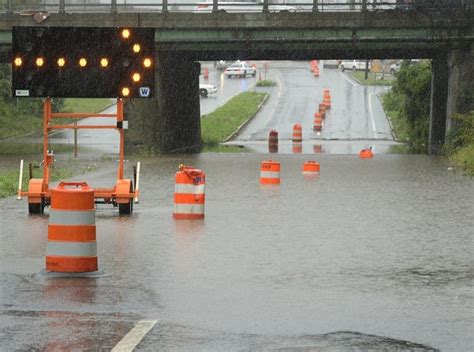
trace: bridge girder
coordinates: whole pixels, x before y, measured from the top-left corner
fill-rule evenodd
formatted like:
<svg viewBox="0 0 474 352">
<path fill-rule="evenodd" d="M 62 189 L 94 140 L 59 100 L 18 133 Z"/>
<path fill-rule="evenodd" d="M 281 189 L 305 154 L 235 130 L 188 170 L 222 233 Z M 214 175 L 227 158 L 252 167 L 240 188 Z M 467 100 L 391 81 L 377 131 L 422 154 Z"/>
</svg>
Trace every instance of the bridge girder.
<svg viewBox="0 0 474 352">
<path fill-rule="evenodd" d="M 349 13 L 231 13 L 220 12 L 208 14 L 176 13 L 161 14 L 157 13 L 63 13 L 51 14 L 46 21 L 38 25 L 32 17 L 13 13 L 0 14 L 0 61 L 9 61 L 11 53 L 11 27 L 16 26 L 86 26 L 123 27 L 154 27 L 157 51 L 180 52 L 191 60 L 211 60 L 244 58 L 257 60 L 262 59 L 297 59 L 301 60 L 316 57 L 323 59 L 352 58 L 400 58 L 435 57 L 441 52 L 454 49 L 465 49 L 471 47 L 474 37 L 472 10 L 456 11 L 396 11 Z"/>
</svg>

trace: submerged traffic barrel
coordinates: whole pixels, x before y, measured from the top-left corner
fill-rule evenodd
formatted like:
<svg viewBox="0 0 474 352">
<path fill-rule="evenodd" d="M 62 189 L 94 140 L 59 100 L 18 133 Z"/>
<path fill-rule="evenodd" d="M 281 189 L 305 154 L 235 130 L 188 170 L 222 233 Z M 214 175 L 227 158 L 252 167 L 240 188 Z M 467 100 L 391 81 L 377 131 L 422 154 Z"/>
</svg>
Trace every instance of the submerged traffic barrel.
<svg viewBox="0 0 474 352">
<path fill-rule="evenodd" d="M 360 158 L 364 159 L 368 158 L 372 158 L 373 156 L 372 148 L 364 148 L 366 149 L 362 149 L 359 154 Z"/>
<path fill-rule="evenodd" d="M 175 176 L 174 210 L 173 215 L 174 219 L 200 219 L 204 218 L 205 194 L 205 174 L 202 170 L 196 169 L 191 166 L 180 165 L 178 171 Z"/>
<path fill-rule="evenodd" d="M 98 270 L 95 216 L 95 206 L 94 191 L 84 182 L 61 182 L 58 186 L 51 191 L 51 206 L 49 219 L 47 248 L 46 259 L 46 270 L 56 272 L 89 272 Z"/>
<path fill-rule="evenodd" d="M 261 161 L 260 179 L 260 183 L 263 184 L 280 184 L 280 163 L 276 161 L 271 160 Z"/>
<path fill-rule="evenodd" d="M 293 125 L 293 131 L 292 138 L 293 142 L 302 142 L 302 128 L 301 124 L 297 123 Z"/>
<path fill-rule="evenodd" d="M 303 165 L 303 174 L 311 176 L 311 175 L 315 175 L 319 174 L 320 170 L 320 164 L 315 161 L 306 161 Z"/>
<path fill-rule="evenodd" d="M 271 130 L 269 133 L 268 142 L 269 152 L 272 153 L 277 153 L 278 151 L 278 132 L 275 130 Z"/>
</svg>

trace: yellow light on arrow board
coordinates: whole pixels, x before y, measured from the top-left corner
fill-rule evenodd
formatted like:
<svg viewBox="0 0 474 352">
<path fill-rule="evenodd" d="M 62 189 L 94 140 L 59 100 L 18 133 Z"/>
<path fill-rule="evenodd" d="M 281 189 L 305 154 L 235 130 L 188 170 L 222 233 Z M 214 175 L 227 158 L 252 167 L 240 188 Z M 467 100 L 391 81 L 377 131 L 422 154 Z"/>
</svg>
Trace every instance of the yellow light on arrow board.
<svg viewBox="0 0 474 352">
<path fill-rule="evenodd" d="M 79 64 L 81 67 L 85 67 L 87 64 L 87 60 L 84 58 L 80 58 L 79 63 Z"/>
<path fill-rule="evenodd" d="M 127 29 L 123 29 L 122 32 L 122 36 L 124 39 L 128 39 L 130 36 L 130 31 Z"/>
<path fill-rule="evenodd" d="M 148 68 L 152 66 L 151 65 L 152 63 L 150 58 L 145 58 L 143 62 L 144 67 Z"/>
<path fill-rule="evenodd" d="M 39 68 L 40 67 L 44 65 L 44 59 L 40 57 L 36 59 L 36 64 Z"/>
<path fill-rule="evenodd" d="M 139 53 L 141 49 L 140 45 L 138 44 L 134 44 L 133 46 L 133 50 L 135 53 Z"/>
<path fill-rule="evenodd" d="M 122 89 L 122 96 L 127 97 L 125 96 L 129 96 L 130 92 L 129 88 L 125 87 Z"/>
<path fill-rule="evenodd" d="M 16 57 L 18 58 L 15 58 L 14 62 L 15 66 L 19 67 L 20 66 L 22 65 L 22 59 L 20 57 Z"/>
<path fill-rule="evenodd" d="M 59 67 L 63 67 L 65 64 L 65 59 L 63 58 L 59 58 L 57 61 L 57 63 Z"/>
<path fill-rule="evenodd" d="M 106 58 L 102 58 L 100 61 L 100 63 L 101 67 L 105 67 L 104 68 L 108 66 L 108 59 Z"/>
<path fill-rule="evenodd" d="M 135 82 L 139 82 L 141 78 L 140 74 L 138 73 L 134 73 L 132 77 L 133 81 Z"/>
</svg>

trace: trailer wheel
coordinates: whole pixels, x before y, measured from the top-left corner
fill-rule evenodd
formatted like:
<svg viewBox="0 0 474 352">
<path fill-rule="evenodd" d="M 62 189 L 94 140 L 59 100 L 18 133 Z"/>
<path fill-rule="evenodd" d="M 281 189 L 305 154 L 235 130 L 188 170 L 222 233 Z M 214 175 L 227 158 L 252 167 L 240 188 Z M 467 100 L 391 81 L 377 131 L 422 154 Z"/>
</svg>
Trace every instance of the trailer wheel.
<svg viewBox="0 0 474 352">
<path fill-rule="evenodd" d="M 28 208 L 29 214 L 40 214 L 44 212 L 44 208 L 45 206 L 44 202 L 40 202 L 42 203 L 28 203 Z"/>
<path fill-rule="evenodd" d="M 119 210 L 119 215 L 131 215 L 133 212 L 133 198 L 130 198 L 128 203 L 120 203 L 118 204 Z M 134 192 L 133 188 L 133 183 L 130 183 L 130 193 L 132 193 Z"/>
</svg>

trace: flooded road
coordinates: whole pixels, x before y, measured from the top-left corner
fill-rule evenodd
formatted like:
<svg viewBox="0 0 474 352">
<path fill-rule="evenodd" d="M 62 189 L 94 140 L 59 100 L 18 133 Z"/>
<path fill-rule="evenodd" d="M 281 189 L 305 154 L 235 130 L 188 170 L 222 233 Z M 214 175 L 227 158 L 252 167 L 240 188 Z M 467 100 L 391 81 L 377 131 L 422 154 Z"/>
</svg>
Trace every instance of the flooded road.
<svg viewBox="0 0 474 352">
<path fill-rule="evenodd" d="M 472 180 L 447 169 L 443 159 L 418 155 L 377 155 L 373 160 L 361 160 L 355 155 L 318 155 L 322 173 L 317 178 L 307 179 L 300 172 L 307 155 L 272 155 L 281 162 L 281 186 L 264 188 L 258 183 L 260 162 L 269 155 L 243 153 L 164 157 L 142 160 L 142 198 L 131 217 L 119 217 L 116 210 L 98 204 L 97 220 L 99 272 L 81 277 L 44 273 L 48 216 L 27 216 L 27 204 L 11 198 L 0 200 L 3 213 L 0 219 L 0 339 L 4 350 L 57 349 L 106 350 L 115 346 L 139 321 L 148 320 L 155 322 L 136 349 L 147 351 L 239 351 L 243 350 L 324 351 L 471 351 L 474 344 L 473 327 L 473 273 L 474 184 Z M 178 165 L 183 162 L 203 169 L 207 175 L 206 218 L 202 221 L 176 220 L 172 219 L 174 178 Z M 94 186 L 110 186 L 114 181 L 116 169 L 103 169 L 80 177 Z"/>
</svg>

